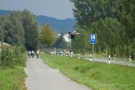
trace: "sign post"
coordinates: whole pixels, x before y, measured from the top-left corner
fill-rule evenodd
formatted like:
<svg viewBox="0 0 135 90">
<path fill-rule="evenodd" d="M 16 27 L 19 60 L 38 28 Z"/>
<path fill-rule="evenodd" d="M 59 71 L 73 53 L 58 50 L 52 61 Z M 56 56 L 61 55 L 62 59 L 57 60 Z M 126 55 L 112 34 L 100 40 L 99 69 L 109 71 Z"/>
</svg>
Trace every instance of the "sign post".
<svg viewBox="0 0 135 90">
<path fill-rule="evenodd" d="M 95 45 L 97 41 L 97 37 L 96 34 L 90 34 L 90 44 L 92 44 L 92 60 L 93 62 L 94 50 L 94 43 Z"/>
</svg>

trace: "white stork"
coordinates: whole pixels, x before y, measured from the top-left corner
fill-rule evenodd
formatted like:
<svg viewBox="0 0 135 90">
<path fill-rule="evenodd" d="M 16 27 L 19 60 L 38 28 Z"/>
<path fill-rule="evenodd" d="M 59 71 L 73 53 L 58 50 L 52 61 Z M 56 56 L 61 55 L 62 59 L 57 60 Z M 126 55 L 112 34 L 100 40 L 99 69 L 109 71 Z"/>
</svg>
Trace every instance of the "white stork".
<svg viewBox="0 0 135 90">
<path fill-rule="evenodd" d="M 79 33 L 78 33 L 75 31 L 71 32 L 68 32 L 68 33 L 70 36 L 73 41 L 74 39 L 76 34 L 81 34 Z"/>
</svg>

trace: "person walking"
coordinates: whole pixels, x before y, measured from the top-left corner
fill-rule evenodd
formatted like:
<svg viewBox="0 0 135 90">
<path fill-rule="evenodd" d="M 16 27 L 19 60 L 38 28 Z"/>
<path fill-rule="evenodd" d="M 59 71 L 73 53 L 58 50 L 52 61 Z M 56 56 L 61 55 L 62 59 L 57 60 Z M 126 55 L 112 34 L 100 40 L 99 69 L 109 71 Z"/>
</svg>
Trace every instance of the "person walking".
<svg viewBox="0 0 135 90">
<path fill-rule="evenodd" d="M 31 56 L 31 51 L 29 49 L 28 54 L 29 59 Z"/>
<path fill-rule="evenodd" d="M 37 52 L 37 58 L 39 58 L 39 50 L 37 50 L 36 54 Z"/>
<path fill-rule="evenodd" d="M 34 51 L 32 50 L 31 54 L 32 52 L 32 58 L 34 58 Z"/>
</svg>

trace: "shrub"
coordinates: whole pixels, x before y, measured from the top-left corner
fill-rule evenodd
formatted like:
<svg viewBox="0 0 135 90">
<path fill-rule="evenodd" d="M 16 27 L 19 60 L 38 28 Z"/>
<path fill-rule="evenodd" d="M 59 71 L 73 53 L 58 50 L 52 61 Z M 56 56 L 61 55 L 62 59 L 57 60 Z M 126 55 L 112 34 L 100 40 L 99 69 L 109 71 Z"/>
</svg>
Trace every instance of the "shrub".
<svg viewBox="0 0 135 90">
<path fill-rule="evenodd" d="M 19 47 L 7 46 L 2 46 L 2 52 L 1 65 L 7 67 L 14 67 L 15 64 L 22 64 L 23 59 L 21 58 L 23 57 L 22 54 L 23 51 L 21 51 L 22 49 L 21 48 L 23 47 Z"/>
</svg>

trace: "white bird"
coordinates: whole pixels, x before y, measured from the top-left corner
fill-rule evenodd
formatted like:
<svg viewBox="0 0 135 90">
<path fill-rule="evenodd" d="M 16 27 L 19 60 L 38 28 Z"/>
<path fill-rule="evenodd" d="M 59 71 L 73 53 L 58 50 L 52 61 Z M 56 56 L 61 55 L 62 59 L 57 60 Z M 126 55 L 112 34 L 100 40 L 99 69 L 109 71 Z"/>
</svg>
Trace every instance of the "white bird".
<svg viewBox="0 0 135 90">
<path fill-rule="evenodd" d="M 81 33 L 76 33 L 76 31 L 72 31 L 74 32 L 68 32 L 68 33 L 70 36 L 73 41 L 75 37 L 75 34 L 79 34 Z"/>
</svg>

